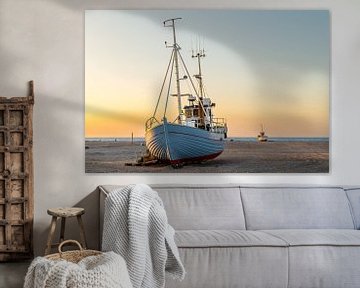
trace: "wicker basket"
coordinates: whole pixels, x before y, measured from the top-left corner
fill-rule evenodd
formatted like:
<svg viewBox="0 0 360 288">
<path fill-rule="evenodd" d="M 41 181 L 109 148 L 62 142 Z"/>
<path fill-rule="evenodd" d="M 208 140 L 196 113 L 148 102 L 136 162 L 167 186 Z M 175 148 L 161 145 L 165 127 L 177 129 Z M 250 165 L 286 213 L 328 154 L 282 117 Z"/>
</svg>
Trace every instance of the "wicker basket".
<svg viewBox="0 0 360 288">
<path fill-rule="evenodd" d="M 58 248 L 59 253 L 56 253 L 45 256 L 47 259 L 56 261 L 57 260 L 65 260 L 70 262 L 77 263 L 86 257 L 90 256 L 94 256 L 102 254 L 100 251 L 83 249 L 81 245 L 78 241 L 74 240 L 66 240 L 61 243 Z M 76 244 L 79 248 L 79 250 L 67 251 L 63 252 L 62 249 L 63 245 L 67 244 L 69 243 Z"/>
</svg>

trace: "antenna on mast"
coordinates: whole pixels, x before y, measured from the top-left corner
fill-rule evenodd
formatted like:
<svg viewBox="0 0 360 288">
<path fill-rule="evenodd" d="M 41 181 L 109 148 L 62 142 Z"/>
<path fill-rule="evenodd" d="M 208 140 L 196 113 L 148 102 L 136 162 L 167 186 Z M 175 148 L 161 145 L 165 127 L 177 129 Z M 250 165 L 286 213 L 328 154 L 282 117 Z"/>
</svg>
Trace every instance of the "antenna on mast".
<svg viewBox="0 0 360 288">
<path fill-rule="evenodd" d="M 183 19 L 180 17 L 176 17 L 178 18 L 174 18 L 168 19 L 164 21 L 163 20 L 164 27 L 173 27 L 174 21 Z M 167 23 L 172 22 L 169 24 Z"/>
</svg>

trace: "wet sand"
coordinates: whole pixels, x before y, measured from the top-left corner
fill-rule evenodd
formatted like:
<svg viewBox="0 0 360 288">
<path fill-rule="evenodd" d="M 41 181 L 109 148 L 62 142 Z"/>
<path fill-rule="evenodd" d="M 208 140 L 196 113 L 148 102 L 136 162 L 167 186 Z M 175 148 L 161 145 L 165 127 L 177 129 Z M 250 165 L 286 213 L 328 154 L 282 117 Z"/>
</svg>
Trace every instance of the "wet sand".
<svg viewBox="0 0 360 288">
<path fill-rule="evenodd" d="M 175 169 L 169 165 L 161 164 L 157 164 L 149 166 L 125 166 L 125 163 L 130 162 L 135 163 L 138 158 L 145 152 L 146 147 L 137 142 L 133 144 L 130 142 L 110 142 L 86 141 L 85 157 L 86 161 L 85 168 L 86 173 L 140 173 L 144 172 L 155 173 L 192 173 L 196 172 L 207 173 L 329 173 L 329 142 L 325 141 L 321 142 L 266 142 L 262 143 L 254 142 L 226 142 L 225 149 L 223 153 L 215 159 L 200 163 L 194 163 L 185 165 L 181 168 Z"/>
</svg>

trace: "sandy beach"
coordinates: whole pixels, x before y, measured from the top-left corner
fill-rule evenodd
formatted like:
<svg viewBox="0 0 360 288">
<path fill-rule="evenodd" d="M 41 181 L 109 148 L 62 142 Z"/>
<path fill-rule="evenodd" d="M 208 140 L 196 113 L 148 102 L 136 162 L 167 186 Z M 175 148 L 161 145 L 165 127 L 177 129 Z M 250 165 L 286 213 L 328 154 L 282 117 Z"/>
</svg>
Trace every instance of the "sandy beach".
<svg viewBox="0 0 360 288">
<path fill-rule="evenodd" d="M 202 163 L 194 163 L 185 165 L 181 168 L 175 169 L 169 165 L 163 164 L 157 164 L 149 166 L 126 166 L 125 163 L 134 162 L 145 152 L 146 148 L 139 142 L 121 142 L 109 141 L 105 142 L 97 141 L 86 141 L 85 157 L 86 161 L 85 167 L 86 173 L 140 173 L 144 172 L 155 173 L 192 173 L 196 172 L 207 173 L 329 173 L 329 141 L 269 142 L 262 143 L 254 142 L 230 141 L 226 143 L 224 152 L 216 158 Z"/>
</svg>

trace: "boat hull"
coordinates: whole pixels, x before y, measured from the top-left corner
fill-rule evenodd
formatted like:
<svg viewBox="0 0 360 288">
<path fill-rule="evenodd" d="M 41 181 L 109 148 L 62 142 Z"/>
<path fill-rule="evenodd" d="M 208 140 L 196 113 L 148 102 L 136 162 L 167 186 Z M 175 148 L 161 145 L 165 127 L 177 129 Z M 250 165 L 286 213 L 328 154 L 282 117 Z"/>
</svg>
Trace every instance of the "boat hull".
<svg viewBox="0 0 360 288">
<path fill-rule="evenodd" d="M 152 155 L 161 160 L 165 160 L 170 161 L 171 164 L 178 164 L 188 162 L 203 161 L 215 158 L 223 152 L 224 148 L 223 134 L 210 132 L 202 129 L 165 122 L 147 130 L 145 136 L 146 146 Z"/>
</svg>

